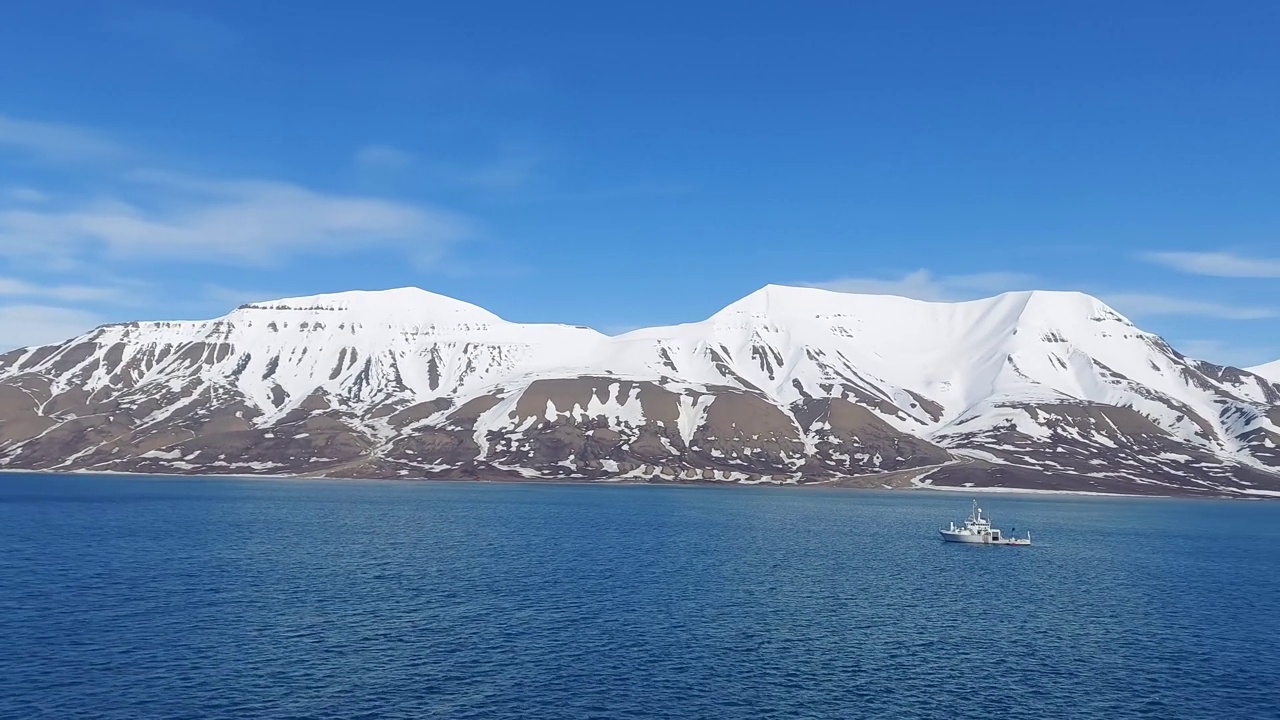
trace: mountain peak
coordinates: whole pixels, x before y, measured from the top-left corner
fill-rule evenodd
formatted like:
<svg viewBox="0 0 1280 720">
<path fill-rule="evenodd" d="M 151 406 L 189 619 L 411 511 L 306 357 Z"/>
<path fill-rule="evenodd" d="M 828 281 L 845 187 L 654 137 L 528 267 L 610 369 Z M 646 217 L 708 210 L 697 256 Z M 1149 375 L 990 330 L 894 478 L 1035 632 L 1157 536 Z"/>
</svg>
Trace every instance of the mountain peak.
<svg viewBox="0 0 1280 720">
<path fill-rule="evenodd" d="M 1024 310 L 1022 315 L 1023 319 L 1052 319 L 1057 321 L 1068 320 L 1072 321 L 1089 320 L 1093 321 L 1116 320 L 1127 324 L 1131 324 L 1127 319 L 1101 300 L 1091 295 L 1076 291 L 1033 290 L 1008 293 L 1004 295 L 1025 298 Z"/>
<path fill-rule="evenodd" d="M 1249 368 L 1247 370 L 1268 380 L 1280 383 L 1280 359 L 1272 362 Z"/>
<path fill-rule="evenodd" d="M 443 318 L 481 322 L 501 321 L 498 316 L 476 305 L 415 287 L 402 287 L 382 290 L 356 290 L 249 303 L 240 307 L 237 312 L 266 310 L 279 311 L 334 312 L 380 319 L 430 319 Z"/>
<path fill-rule="evenodd" d="M 948 309 L 961 310 L 979 315 L 992 312 L 1007 315 L 1012 313 L 1028 320 L 1047 319 L 1075 321 L 1113 319 L 1128 323 L 1126 319 L 1100 299 L 1082 292 L 1045 290 L 1013 291 L 979 299 L 959 301 L 927 300 L 882 293 L 857 293 L 802 286 L 768 284 L 722 309 L 717 315 L 748 313 L 772 315 L 779 313 L 790 315 L 798 312 L 806 315 L 857 312 L 934 313 Z"/>
</svg>

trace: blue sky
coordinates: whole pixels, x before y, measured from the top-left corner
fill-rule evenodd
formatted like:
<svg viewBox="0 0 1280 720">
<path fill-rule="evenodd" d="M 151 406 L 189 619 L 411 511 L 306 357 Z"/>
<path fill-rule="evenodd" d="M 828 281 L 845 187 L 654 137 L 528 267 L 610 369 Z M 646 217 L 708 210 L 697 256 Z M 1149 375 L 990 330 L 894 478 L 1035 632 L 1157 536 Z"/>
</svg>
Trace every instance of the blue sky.
<svg viewBox="0 0 1280 720">
<path fill-rule="evenodd" d="M 768 282 L 959 300 L 1019 289 L 1074 289 L 1097 295 L 1190 355 L 1243 366 L 1280 357 L 1280 6 L 1273 3 L 718 3 L 344 3 L 50 2 L 8 7 L 0 32 L 0 346 L 52 341 L 107 320 L 215 317 L 248 300 L 351 289 L 415 285 L 477 303 L 511 320 L 586 323 L 607 332 L 700 319 Z"/>
</svg>

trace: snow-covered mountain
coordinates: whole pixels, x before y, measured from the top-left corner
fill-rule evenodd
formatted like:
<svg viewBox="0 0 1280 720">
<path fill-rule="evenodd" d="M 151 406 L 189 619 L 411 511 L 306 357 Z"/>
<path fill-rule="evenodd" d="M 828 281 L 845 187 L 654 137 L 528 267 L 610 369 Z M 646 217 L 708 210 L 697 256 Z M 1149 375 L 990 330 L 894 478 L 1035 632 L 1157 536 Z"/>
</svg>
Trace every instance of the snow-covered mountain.
<svg viewBox="0 0 1280 720">
<path fill-rule="evenodd" d="M 769 285 L 699 323 L 639 330 L 611 338 L 583 326 L 510 323 L 477 306 L 417 289 L 341 293 L 250 304 L 213 321 L 131 323 L 105 326 L 58 345 L 22 349 L 0 356 L 0 467 L 13 469 L 300 474 L 371 477 L 606 479 L 1024 487 L 1118 492 L 1280 494 L 1280 386 L 1273 376 L 1191 360 L 1094 298 L 1078 293 L 1020 292 L 964 303 L 940 303 Z"/>
<path fill-rule="evenodd" d="M 1280 359 L 1273 362 L 1250 368 L 1248 371 L 1274 382 L 1280 383 Z"/>
</svg>

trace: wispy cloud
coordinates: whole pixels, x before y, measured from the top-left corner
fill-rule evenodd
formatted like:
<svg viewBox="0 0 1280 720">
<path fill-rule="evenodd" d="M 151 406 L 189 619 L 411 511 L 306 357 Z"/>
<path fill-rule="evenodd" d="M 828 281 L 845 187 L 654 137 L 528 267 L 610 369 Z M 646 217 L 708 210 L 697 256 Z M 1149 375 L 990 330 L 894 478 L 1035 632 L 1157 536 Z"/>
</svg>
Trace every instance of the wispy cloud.
<svg viewBox="0 0 1280 720">
<path fill-rule="evenodd" d="M 359 257 L 381 252 L 394 261 L 434 271 L 451 261 L 451 247 L 474 234 L 471 219 L 439 207 L 383 197 L 323 190 L 292 182 L 254 178 L 224 178 L 139 168 L 141 162 L 157 165 L 153 155 L 88 128 L 0 116 L 0 156 L 24 158 L 39 166 L 40 184 L 34 188 L 12 173 L 0 187 L 0 346 L 8 347 L 58 341 L 108 320 L 132 314 L 139 306 L 165 300 L 163 311 L 184 315 L 231 308 L 249 299 L 272 297 L 275 293 L 245 293 L 224 288 L 189 288 L 176 297 L 165 293 L 184 272 L 213 264 L 250 269 L 325 255 Z M 406 160 L 385 147 L 371 156 L 384 163 Z M 53 190 L 60 174 L 71 188 L 93 187 L 93 191 Z"/>
<path fill-rule="evenodd" d="M 0 212 L 0 255 L 27 257 L 102 249 L 110 257 L 216 261 L 233 264 L 264 264 L 304 251 L 309 253 L 364 249 L 372 245 L 398 244 L 415 255 L 439 253 L 442 247 L 466 234 L 466 221 L 443 211 L 378 199 L 325 194 L 287 183 L 243 181 L 220 184 L 203 194 L 189 196 L 162 209 L 150 209 L 118 199 L 101 200 L 64 210 L 11 209 Z"/>
<path fill-rule="evenodd" d="M 1280 258 L 1247 257 L 1228 252 L 1150 252 L 1140 256 L 1147 261 L 1185 273 L 1221 277 L 1256 278 L 1280 278 Z"/>
<path fill-rule="evenodd" d="M 501 147 L 493 154 L 466 161 L 444 159 L 427 156 L 420 157 L 411 152 L 388 144 L 374 143 L 359 148 L 354 156 L 355 167 L 363 173 L 384 173 L 399 172 L 412 168 L 428 179 L 443 186 L 486 191 L 508 191 L 526 188 L 536 180 L 545 162 L 545 154 L 531 146 L 513 144 Z"/>
<path fill-rule="evenodd" d="M 330 253 L 394 246 L 417 260 L 439 257 L 449 244 L 467 235 L 471 224 L 459 215 L 437 208 L 377 198 L 324 193 L 291 183 L 250 179 L 221 180 L 157 171 L 126 173 L 109 194 L 91 200 L 65 201 L 55 206 L 0 206 L 0 256 L 65 263 L 67 258 L 104 255 L 110 258 L 216 261 L 228 264 L 263 264 L 301 253 Z"/>
<path fill-rule="evenodd" d="M 182 59 L 193 60 L 209 60 L 222 55 L 240 45 L 243 40 L 242 34 L 231 26 L 210 16 L 174 9 L 153 8 L 141 10 L 119 18 L 110 24 L 110 28 Z"/>
<path fill-rule="evenodd" d="M 18 119 L 0 114 L 0 150 L 7 149 L 45 161 L 61 163 L 80 163 L 122 159 L 128 154 L 125 147 L 91 130 L 71 125 Z"/>
<path fill-rule="evenodd" d="M 509 151 L 485 163 L 469 168 L 463 168 L 457 172 L 457 180 L 461 184 L 482 189 L 503 190 L 518 188 L 526 185 L 532 181 L 544 160 L 541 154 L 526 149 Z"/>
<path fill-rule="evenodd" d="M 1280 310 L 1269 307 L 1243 306 L 1154 294 L 1132 293 L 1105 294 L 1102 299 L 1124 314 L 1133 317 L 1172 316 L 1188 316 L 1230 320 L 1259 320 L 1280 317 Z"/>
<path fill-rule="evenodd" d="M 124 288 L 114 287 L 70 284 L 42 285 L 25 280 L 0 276 L 0 296 L 42 298 L 68 302 L 121 302 L 129 299 Z"/>
<path fill-rule="evenodd" d="M 411 166 L 414 162 L 414 156 L 409 153 L 389 145 L 381 144 L 370 144 L 359 149 L 355 156 L 355 162 L 358 168 L 365 170 L 396 170 Z"/>
<path fill-rule="evenodd" d="M 16 203 L 29 204 L 37 204 L 46 202 L 51 199 L 50 195 L 44 192 L 28 187 L 15 186 L 4 188 L 0 191 L 0 198 Z"/>
<path fill-rule="evenodd" d="M 543 150 L 531 145 L 512 143 L 500 147 L 490 155 L 467 161 L 429 159 L 422 162 L 421 167 L 428 178 L 442 185 L 485 191 L 503 192 L 524 189 L 535 184 L 547 161 L 547 155 Z"/>
<path fill-rule="evenodd" d="M 1241 368 L 1249 368 L 1280 357 L 1280 347 L 1269 348 L 1252 346 L 1242 346 L 1215 339 L 1182 339 L 1175 342 L 1175 347 L 1184 354 L 1190 357 Z"/>
<path fill-rule="evenodd" d="M 805 286 L 851 293 L 896 295 L 924 300 L 945 301 L 967 299 L 1014 290 L 1033 288 L 1036 281 L 1034 276 L 1022 273 L 1000 272 L 936 276 L 928 270 L 920 269 L 898 278 L 889 279 L 870 277 L 843 277 L 825 281 L 800 283 Z"/>
<path fill-rule="evenodd" d="M 588 188 L 574 189 L 551 193 L 539 194 L 540 198 L 557 201 L 615 200 L 661 196 L 678 196 L 696 194 L 704 191 L 705 187 L 701 184 L 681 182 L 639 182 L 639 183 L 610 186 L 592 186 Z"/>
<path fill-rule="evenodd" d="M 60 342 L 91 329 L 103 322 L 101 317 L 94 313 L 82 310 L 40 305 L 9 305 L 0 307 L 0 350 Z"/>
</svg>

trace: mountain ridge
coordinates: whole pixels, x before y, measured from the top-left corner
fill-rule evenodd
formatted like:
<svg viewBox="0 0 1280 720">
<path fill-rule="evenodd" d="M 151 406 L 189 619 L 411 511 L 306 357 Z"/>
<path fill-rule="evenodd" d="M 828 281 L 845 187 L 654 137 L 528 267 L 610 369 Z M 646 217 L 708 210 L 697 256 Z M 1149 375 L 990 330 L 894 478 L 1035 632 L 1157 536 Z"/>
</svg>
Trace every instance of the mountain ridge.
<svg viewBox="0 0 1280 720">
<path fill-rule="evenodd" d="M 697 322 L 606 335 L 581 325 L 513 323 L 475 305 L 417 288 L 332 293 L 247 303 L 212 321 L 118 322 L 59 343 L 0 354 L 0 468 L 158 472 L 258 472 L 386 477 L 514 478 L 985 486 L 1261 496 L 1280 492 L 1280 385 L 1261 374 L 1189 359 L 1094 297 L 1075 292 L 1021 291 L 956 304 L 769 284 Z"/>
<path fill-rule="evenodd" d="M 1248 371 L 1254 374 L 1268 379 L 1274 382 L 1280 383 L 1280 359 L 1272 362 L 1247 368 Z"/>
</svg>

